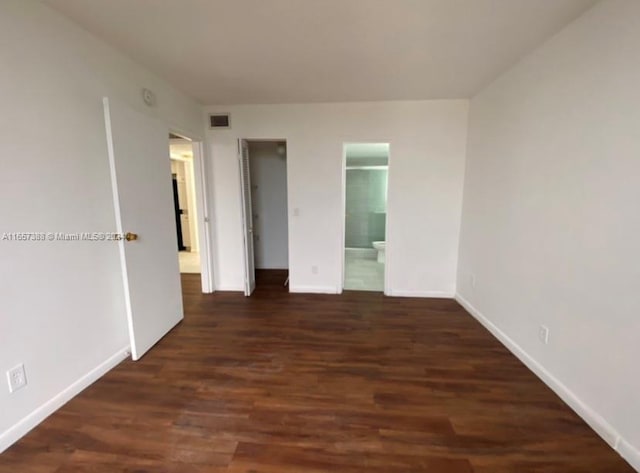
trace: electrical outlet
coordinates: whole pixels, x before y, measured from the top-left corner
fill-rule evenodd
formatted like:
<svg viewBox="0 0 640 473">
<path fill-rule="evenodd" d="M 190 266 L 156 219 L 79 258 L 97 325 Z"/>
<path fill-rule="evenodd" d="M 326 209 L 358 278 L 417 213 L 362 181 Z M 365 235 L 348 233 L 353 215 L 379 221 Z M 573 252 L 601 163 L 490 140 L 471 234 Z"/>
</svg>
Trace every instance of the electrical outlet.
<svg viewBox="0 0 640 473">
<path fill-rule="evenodd" d="M 472 288 L 475 288 L 476 286 L 476 278 L 475 274 L 471 273 L 469 278 L 470 280 L 470 284 Z"/>
<path fill-rule="evenodd" d="M 7 377 L 9 388 L 10 394 L 26 386 L 27 382 L 25 370 L 23 364 L 20 364 L 15 367 L 7 371 Z"/>
<path fill-rule="evenodd" d="M 313 274 L 318 274 L 318 266 L 314 265 L 311 268 L 312 275 Z"/>
<path fill-rule="evenodd" d="M 538 335 L 541 342 L 547 345 L 549 342 L 549 328 L 544 325 L 540 325 Z"/>
</svg>

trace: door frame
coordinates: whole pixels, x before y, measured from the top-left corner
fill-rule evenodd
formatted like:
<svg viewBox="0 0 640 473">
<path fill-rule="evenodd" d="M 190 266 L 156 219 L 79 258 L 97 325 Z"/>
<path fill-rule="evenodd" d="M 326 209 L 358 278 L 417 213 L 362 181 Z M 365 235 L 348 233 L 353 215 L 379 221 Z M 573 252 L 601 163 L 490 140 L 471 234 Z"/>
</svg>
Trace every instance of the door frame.
<svg viewBox="0 0 640 473">
<path fill-rule="evenodd" d="M 240 194 L 242 223 L 241 227 L 243 239 L 244 285 L 244 295 L 248 297 L 252 294 L 255 289 L 255 246 L 253 228 L 253 220 L 252 197 L 250 171 L 250 166 L 249 141 L 240 137 L 237 141 L 237 153 L 240 190 Z M 244 153 L 245 145 L 247 154 L 246 162 L 247 166 L 246 175 L 244 170 L 245 162 Z M 249 252 L 251 257 L 254 261 L 249 261 Z M 249 207 L 250 212 L 247 216 L 247 207 Z M 249 274 L 252 267 L 254 274 Z M 245 188 L 245 180 L 249 182 Z M 250 222 L 250 227 L 247 226 L 247 222 Z M 248 243 L 251 242 L 251 247 Z"/>
<path fill-rule="evenodd" d="M 344 292 L 346 264 L 345 258 L 346 246 L 345 240 L 346 236 L 346 196 L 347 146 L 353 144 L 364 144 L 362 143 L 372 144 L 381 143 L 388 144 L 389 148 L 387 159 L 387 166 L 388 170 L 387 181 L 387 210 L 385 218 L 385 238 L 386 246 L 385 251 L 384 284 L 383 295 L 390 295 L 389 272 L 390 253 L 389 250 L 389 205 L 388 201 L 391 164 L 391 140 L 365 140 L 361 141 L 352 141 L 344 142 L 342 148 L 342 158 L 341 163 L 342 167 L 341 178 L 341 213 L 342 219 L 341 224 L 342 228 L 341 237 L 341 255 L 340 259 L 342 268 L 342 276 L 339 294 Z"/>
<path fill-rule="evenodd" d="M 237 158 L 241 159 L 240 141 L 246 141 L 248 145 L 252 142 L 273 142 L 277 143 L 284 142 L 286 149 L 286 165 L 287 199 L 287 246 L 288 266 L 287 270 L 288 274 L 287 283 L 288 291 L 291 292 L 291 260 L 291 239 L 292 217 L 291 196 L 289 146 L 289 139 L 285 138 L 250 138 L 236 137 L 237 147 Z M 244 220 L 241 225 L 241 232 L 243 239 L 243 250 L 242 255 L 245 281 L 248 280 L 246 255 L 247 253 L 246 249 L 244 224 Z M 239 175 L 239 181 L 241 196 L 240 202 L 242 207 L 241 212 L 244 212 L 242 189 L 243 184 L 242 179 L 242 175 L 238 169 Z M 254 250 L 254 273 L 255 271 L 255 248 Z M 251 188 L 249 190 L 251 199 Z"/>
<path fill-rule="evenodd" d="M 190 136 L 189 134 L 171 127 L 169 127 L 168 132 L 191 142 L 193 154 L 193 161 L 194 183 L 196 198 L 196 210 L 198 233 L 200 267 L 201 269 L 201 287 L 202 293 L 213 293 L 215 290 L 215 284 L 212 255 L 212 233 L 210 225 L 211 219 L 207 196 L 209 196 L 209 189 L 204 156 L 204 142 L 200 139 Z"/>
</svg>

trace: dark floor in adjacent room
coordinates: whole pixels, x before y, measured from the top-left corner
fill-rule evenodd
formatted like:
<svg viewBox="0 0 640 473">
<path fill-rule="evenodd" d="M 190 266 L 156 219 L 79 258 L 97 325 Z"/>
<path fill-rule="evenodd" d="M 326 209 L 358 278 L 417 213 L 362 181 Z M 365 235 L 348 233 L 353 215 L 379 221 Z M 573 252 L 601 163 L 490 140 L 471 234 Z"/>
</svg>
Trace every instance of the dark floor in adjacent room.
<svg viewBox="0 0 640 473">
<path fill-rule="evenodd" d="M 249 299 L 238 293 L 200 294 L 199 274 L 182 275 L 186 318 L 139 362 L 124 361 L 0 456 L 0 473 L 144 472 L 207 473 L 401 473 L 420 472 L 449 473 L 521 473 L 634 472 L 588 426 L 453 300 L 388 298 L 376 293 L 348 292 L 340 296 L 289 294 L 283 284 L 287 273 L 260 273 L 256 292 Z"/>
</svg>

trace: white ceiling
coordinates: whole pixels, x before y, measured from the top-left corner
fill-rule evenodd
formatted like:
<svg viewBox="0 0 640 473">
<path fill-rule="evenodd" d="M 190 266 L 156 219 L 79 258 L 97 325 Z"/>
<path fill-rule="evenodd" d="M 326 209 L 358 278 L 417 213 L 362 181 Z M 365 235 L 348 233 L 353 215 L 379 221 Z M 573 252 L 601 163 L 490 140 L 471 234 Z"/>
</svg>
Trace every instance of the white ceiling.
<svg viewBox="0 0 640 473">
<path fill-rule="evenodd" d="M 472 96 L 510 65 L 594 4 L 595 0 L 107 0 L 43 0 L 203 104 L 320 102 L 413 99 L 464 98 Z"/>
</svg>

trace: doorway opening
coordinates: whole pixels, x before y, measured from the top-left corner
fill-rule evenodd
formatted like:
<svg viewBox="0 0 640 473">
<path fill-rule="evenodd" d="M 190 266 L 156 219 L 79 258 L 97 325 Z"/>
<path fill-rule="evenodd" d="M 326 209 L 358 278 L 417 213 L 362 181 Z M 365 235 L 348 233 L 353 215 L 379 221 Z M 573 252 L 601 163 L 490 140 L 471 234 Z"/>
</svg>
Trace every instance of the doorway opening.
<svg viewBox="0 0 640 473">
<path fill-rule="evenodd" d="M 285 140 L 240 140 L 239 144 L 243 210 L 243 223 L 245 250 L 245 295 L 250 295 L 256 287 L 267 286 L 272 290 L 277 287 L 286 290 L 289 263 L 287 185 L 287 148 Z"/>
<path fill-rule="evenodd" d="M 389 154 L 389 143 L 350 143 L 344 145 L 344 187 L 343 191 L 344 205 L 344 248 L 343 289 L 348 290 L 373 291 L 381 292 L 385 291 L 385 267 L 387 263 L 386 241 L 387 229 L 387 197 Z"/>
<path fill-rule="evenodd" d="M 203 268 L 206 264 L 208 252 L 206 246 L 206 229 L 203 216 L 204 210 L 200 204 L 204 201 L 203 197 L 201 153 L 199 143 L 193 142 L 185 137 L 169 132 L 169 153 L 171 168 L 173 203 L 173 209 L 175 224 L 180 274 L 198 274 L 201 278 L 202 292 L 212 292 L 208 268 Z"/>
</svg>

